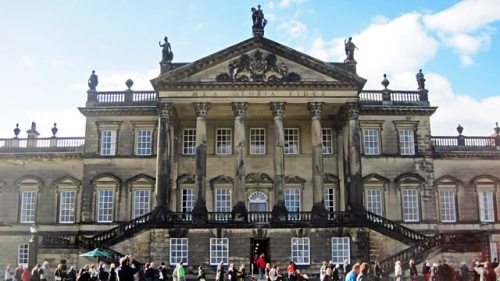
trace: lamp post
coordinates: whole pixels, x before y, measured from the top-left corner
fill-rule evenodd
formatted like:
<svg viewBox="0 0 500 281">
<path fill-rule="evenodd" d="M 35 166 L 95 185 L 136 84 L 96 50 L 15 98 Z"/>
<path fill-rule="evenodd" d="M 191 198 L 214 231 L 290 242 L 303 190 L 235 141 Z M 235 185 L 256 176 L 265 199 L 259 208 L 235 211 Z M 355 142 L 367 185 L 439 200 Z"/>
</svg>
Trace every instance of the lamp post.
<svg viewBox="0 0 500 281">
<path fill-rule="evenodd" d="M 35 224 L 33 224 L 30 228 L 31 237 L 30 238 L 30 244 L 29 248 L 31 253 L 30 254 L 29 256 L 30 262 L 31 267 L 34 267 L 36 265 L 37 261 L 37 257 L 38 237 L 37 235 L 38 231 L 38 226 Z"/>
</svg>

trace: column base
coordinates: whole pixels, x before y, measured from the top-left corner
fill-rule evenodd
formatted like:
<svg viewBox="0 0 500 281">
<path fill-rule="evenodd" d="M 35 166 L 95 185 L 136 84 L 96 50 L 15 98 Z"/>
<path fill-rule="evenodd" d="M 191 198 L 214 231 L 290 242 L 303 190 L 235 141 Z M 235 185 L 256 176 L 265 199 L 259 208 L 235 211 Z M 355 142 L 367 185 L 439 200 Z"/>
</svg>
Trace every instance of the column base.
<svg viewBox="0 0 500 281">
<path fill-rule="evenodd" d="M 168 220 L 168 215 L 171 211 L 165 206 L 157 206 L 152 212 L 153 222 L 158 226 L 162 226 L 167 224 Z"/>
<path fill-rule="evenodd" d="M 200 198 L 198 198 L 192 210 L 192 218 L 194 223 L 204 223 L 208 222 L 208 211 L 206 207 L 206 204 L 204 200 Z"/>
<path fill-rule="evenodd" d="M 272 213 L 272 221 L 273 223 L 286 222 L 288 213 L 286 207 L 282 201 L 280 201 L 275 205 L 273 206 Z"/>
<path fill-rule="evenodd" d="M 323 203 L 315 203 L 311 211 L 311 221 L 313 224 L 324 225 L 328 220 L 328 212 L 325 207 Z"/>
<path fill-rule="evenodd" d="M 245 203 L 241 201 L 240 201 L 236 203 L 237 204 L 233 207 L 232 214 L 232 221 L 235 222 L 248 222 L 248 212 L 246 208 Z"/>
</svg>

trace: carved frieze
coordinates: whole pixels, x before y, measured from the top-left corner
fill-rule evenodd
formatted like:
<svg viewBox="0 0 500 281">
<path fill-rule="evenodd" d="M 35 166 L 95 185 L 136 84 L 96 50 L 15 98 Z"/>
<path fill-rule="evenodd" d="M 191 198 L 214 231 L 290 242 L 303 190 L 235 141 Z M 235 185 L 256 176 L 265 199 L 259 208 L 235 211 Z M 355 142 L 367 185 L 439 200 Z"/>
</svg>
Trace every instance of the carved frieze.
<svg viewBox="0 0 500 281">
<path fill-rule="evenodd" d="M 301 76 L 294 72 L 289 72 L 288 68 L 284 63 L 279 61 L 276 55 L 270 54 L 264 57 L 261 51 L 257 50 L 253 55 L 245 54 L 241 55 L 240 58 L 229 63 L 229 69 L 227 73 L 221 73 L 216 76 L 216 81 L 221 82 L 296 82 L 301 81 Z"/>
<path fill-rule="evenodd" d="M 251 173 L 246 176 L 246 183 L 268 183 L 272 184 L 273 182 L 273 180 L 268 174 L 264 173 Z"/>
</svg>

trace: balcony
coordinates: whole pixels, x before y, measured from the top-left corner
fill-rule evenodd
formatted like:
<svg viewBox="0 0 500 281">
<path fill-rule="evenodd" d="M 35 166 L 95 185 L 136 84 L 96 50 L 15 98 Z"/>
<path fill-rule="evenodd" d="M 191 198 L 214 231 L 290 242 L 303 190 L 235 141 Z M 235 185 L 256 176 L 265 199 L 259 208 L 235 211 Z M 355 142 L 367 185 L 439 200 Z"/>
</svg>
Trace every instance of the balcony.
<svg viewBox="0 0 500 281">
<path fill-rule="evenodd" d="M 435 136 L 431 137 L 432 148 L 434 153 L 459 152 L 493 152 L 500 151 L 500 136 L 492 137 L 468 137 L 461 135 L 455 137 L 443 136 Z"/>
<path fill-rule="evenodd" d="M 157 98 L 156 92 L 152 91 L 139 91 L 127 90 L 123 91 L 88 91 L 86 107 L 96 107 L 119 106 L 156 106 Z"/>
<path fill-rule="evenodd" d="M 382 90 L 371 90 L 363 91 L 359 93 L 359 101 L 361 105 L 400 106 L 429 106 L 428 95 L 428 90 L 412 91 L 394 91 L 387 89 Z"/>
<path fill-rule="evenodd" d="M 27 153 L 45 153 L 50 152 L 83 153 L 84 137 L 60 137 L 38 138 L 16 138 L 0 139 L 0 154 Z"/>
</svg>

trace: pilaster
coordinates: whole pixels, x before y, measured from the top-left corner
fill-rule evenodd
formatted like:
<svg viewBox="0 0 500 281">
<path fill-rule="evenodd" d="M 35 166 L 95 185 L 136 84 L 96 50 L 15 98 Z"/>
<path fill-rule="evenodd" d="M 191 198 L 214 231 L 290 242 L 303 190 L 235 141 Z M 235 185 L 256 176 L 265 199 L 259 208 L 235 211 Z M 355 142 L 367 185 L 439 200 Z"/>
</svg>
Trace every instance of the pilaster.
<svg viewBox="0 0 500 281">
<path fill-rule="evenodd" d="M 193 212 L 194 217 L 202 220 L 206 218 L 207 209 L 206 208 L 206 166 L 207 160 L 206 156 L 207 152 L 207 137 L 206 120 L 209 108 L 209 103 L 204 102 L 193 103 L 196 116 L 196 186 L 198 191 L 197 200 L 194 207 Z"/>
<path fill-rule="evenodd" d="M 283 119 L 286 103 L 284 102 L 270 102 L 270 108 L 272 112 L 273 120 L 273 137 L 273 156 L 274 178 L 274 184 L 273 188 L 274 192 L 274 206 L 284 206 L 284 173 L 285 169 L 284 162 L 284 136 Z"/>
<path fill-rule="evenodd" d="M 235 155 L 234 172 L 234 180 L 233 195 L 236 201 L 236 204 L 244 204 L 245 200 L 245 178 L 246 174 L 245 169 L 246 145 L 246 133 L 245 115 L 248 108 L 248 103 L 244 102 L 232 102 L 232 107 L 235 119 L 234 122 L 234 151 Z"/>
</svg>

